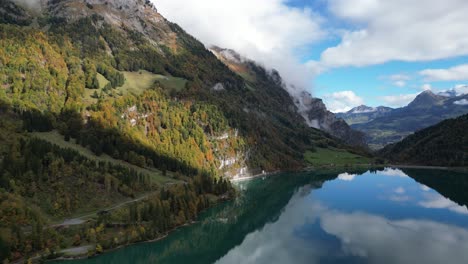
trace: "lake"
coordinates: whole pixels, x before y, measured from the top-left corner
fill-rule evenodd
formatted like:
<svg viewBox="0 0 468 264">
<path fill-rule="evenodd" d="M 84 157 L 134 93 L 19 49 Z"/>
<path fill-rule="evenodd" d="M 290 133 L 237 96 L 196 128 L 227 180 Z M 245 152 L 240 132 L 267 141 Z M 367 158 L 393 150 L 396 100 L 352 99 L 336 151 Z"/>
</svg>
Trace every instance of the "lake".
<svg viewBox="0 0 468 264">
<path fill-rule="evenodd" d="M 196 224 L 180 229 L 161 241 L 134 245 L 90 259 L 67 262 L 72 264 L 117 263 L 265 263 L 450 263 L 468 263 L 468 174 L 448 171 L 386 168 L 379 171 L 316 172 L 288 173 L 236 183 L 240 193 L 236 200 L 223 204 L 204 213 Z"/>
</svg>

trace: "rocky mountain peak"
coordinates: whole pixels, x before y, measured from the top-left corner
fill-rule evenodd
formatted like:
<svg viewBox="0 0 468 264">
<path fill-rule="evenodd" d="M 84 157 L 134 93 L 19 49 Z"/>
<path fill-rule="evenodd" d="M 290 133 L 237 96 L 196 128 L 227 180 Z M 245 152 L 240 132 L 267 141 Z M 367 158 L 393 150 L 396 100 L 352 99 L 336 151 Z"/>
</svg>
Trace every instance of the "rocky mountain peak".
<svg viewBox="0 0 468 264">
<path fill-rule="evenodd" d="M 301 94 L 296 104 L 300 103 L 301 107 L 299 108 L 307 123 L 311 127 L 325 131 L 338 138 L 339 138 L 352 145 L 359 145 L 363 146 L 365 145 L 363 133 L 352 130 L 348 124 L 343 119 L 339 118 L 333 113 L 328 110 L 322 99 L 312 97 L 310 93 L 304 91 Z"/>
<path fill-rule="evenodd" d="M 412 108 L 431 107 L 435 105 L 440 105 L 445 100 L 444 96 L 437 95 L 432 92 L 433 91 L 428 90 L 419 94 L 408 106 L 408 107 Z"/>
<path fill-rule="evenodd" d="M 376 112 L 377 110 L 377 108 L 371 107 L 365 105 L 361 105 L 359 106 L 354 108 L 347 112 L 348 113 L 355 113 L 353 114 L 362 113 L 369 113 Z"/>
<path fill-rule="evenodd" d="M 148 41 L 156 46 L 162 44 L 174 50 L 178 49 L 177 38 L 177 33 L 172 29 L 170 24 L 157 10 L 150 0 L 63 0 L 59 1 L 55 0 L 4 0 L 0 2 L 0 15 L 4 16 L 9 15 L 12 21 L 19 21 L 24 20 L 24 24 L 30 24 L 35 25 L 36 17 L 53 18 L 54 22 L 61 21 L 69 23 L 80 22 L 81 19 L 92 18 L 95 28 L 101 28 L 105 24 L 123 32 L 137 32 L 142 34 Z M 15 14 L 12 18 L 10 14 Z"/>
</svg>

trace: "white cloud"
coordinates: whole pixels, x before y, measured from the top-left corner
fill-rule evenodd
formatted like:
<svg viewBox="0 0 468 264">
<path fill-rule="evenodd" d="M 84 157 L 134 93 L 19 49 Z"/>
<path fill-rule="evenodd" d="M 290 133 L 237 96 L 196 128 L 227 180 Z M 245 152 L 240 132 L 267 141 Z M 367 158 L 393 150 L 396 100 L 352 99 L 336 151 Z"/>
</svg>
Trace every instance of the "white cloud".
<svg viewBox="0 0 468 264">
<path fill-rule="evenodd" d="M 468 27 L 466 16 L 468 12 L 468 0 L 427 0 L 423 2 L 419 0 L 328 0 L 330 11 L 338 18 L 351 23 L 357 30 L 345 30 L 342 36 L 341 43 L 324 51 L 321 56 L 321 63 L 329 67 L 354 66 L 363 66 L 379 64 L 391 61 L 426 61 L 453 57 L 468 54 L 468 35 L 464 33 Z"/>
<path fill-rule="evenodd" d="M 463 105 L 461 106 L 468 105 L 468 101 L 467 99 L 464 99 L 456 101 L 453 103 L 457 105 Z"/>
<path fill-rule="evenodd" d="M 327 106 L 328 109 L 332 112 L 345 112 L 350 110 L 354 107 L 364 104 L 364 100 L 353 92 L 354 91 L 339 91 L 341 92 L 336 92 L 331 94 L 327 94 L 322 97 L 324 97 L 324 101 Z"/>
<path fill-rule="evenodd" d="M 431 81 L 455 81 L 468 80 L 468 64 L 462 64 L 464 65 L 459 65 L 451 68 L 445 69 L 427 69 L 419 72 L 420 75 L 424 76 L 426 80 Z"/>
<path fill-rule="evenodd" d="M 406 202 L 412 199 L 410 198 L 412 197 L 405 195 L 391 195 L 389 198 L 390 201 L 399 202 Z"/>
<path fill-rule="evenodd" d="M 406 86 L 406 82 L 404 81 L 395 81 L 393 84 L 396 86 L 401 88 Z"/>
<path fill-rule="evenodd" d="M 399 94 L 401 95 L 396 95 L 384 96 L 380 97 L 380 98 L 387 103 L 385 104 L 391 107 L 402 107 L 407 105 L 412 101 L 415 99 L 418 94 Z"/>
<path fill-rule="evenodd" d="M 465 206 L 461 206 L 450 200 L 440 195 L 436 194 L 431 194 L 426 196 L 426 200 L 419 203 L 419 205 L 426 208 L 437 209 L 445 209 L 461 214 L 468 214 L 468 208 Z"/>
<path fill-rule="evenodd" d="M 432 90 L 432 85 L 430 84 L 424 84 L 421 86 L 421 90 L 425 91 L 430 90 Z"/>
<path fill-rule="evenodd" d="M 393 191 L 396 193 L 399 194 L 404 194 L 406 192 L 404 188 L 403 187 L 399 187 Z"/>
<path fill-rule="evenodd" d="M 393 75 L 389 76 L 390 80 L 397 81 L 406 81 L 411 80 L 411 77 L 405 74 L 395 74 Z"/>
<path fill-rule="evenodd" d="M 357 175 L 355 174 L 343 173 L 338 175 L 338 179 L 345 181 L 353 181 Z"/>
<path fill-rule="evenodd" d="M 378 171 L 378 175 L 379 174 L 386 176 L 401 177 L 405 178 L 409 176 L 403 172 L 403 171 L 399 169 L 390 168 L 386 168 L 382 171 Z"/>
<path fill-rule="evenodd" d="M 406 86 L 407 85 L 407 81 L 411 80 L 411 77 L 405 74 L 397 74 L 389 76 L 389 79 L 392 81 L 393 85 L 394 85 L 401 88 Z"/>
<path fill-rule="evenodd" d="M 459 84 L 461 85 L 456 85 L 453 89 L 457 96 L 461 95 L 468 94 L 468 85 L 464 84 Z"/>
<path fill-rule="evenodd" d="M 321 225 L 326 232 L 340 238 L 343 254 L 366 258 L 366 262 L 373 263 L 461 263 L 467 258 L 468 236 L 468 231 L 464 228 L 449 224 L 426 220 L 416 219 L 395 220 L 375 215 L 363 213 L 345 213 L 337 211 L 327 211 L 321 215 Z"/>
<path fill-rule="evenodd" d="M 431 190 L 428 186 L 421 184 L 420 187 L 421 190 L 427 192 Z"/>
<path fill-rule="evenodd" d="M 179 24 L 189 33 L 193 35 L 207 45 L 215 45 L 225 48 L 230 48 L 249 58 L 264 64 L 268 67 L 276 68 L 283 76 L 287 82 L 304 89 L 311 85 L 313 76 L 309 67 L 299 62 L 298 50 L 315 42 L 326 35 L 321 28 L 323 18 L 309 9 L 301 9 L 286 6 L 287 0 L 258 0 L 254 1 L 248 0 L 225 1 L 217 0 L 152 0 L 157 8 L 166 18 Z"/>
</svg>

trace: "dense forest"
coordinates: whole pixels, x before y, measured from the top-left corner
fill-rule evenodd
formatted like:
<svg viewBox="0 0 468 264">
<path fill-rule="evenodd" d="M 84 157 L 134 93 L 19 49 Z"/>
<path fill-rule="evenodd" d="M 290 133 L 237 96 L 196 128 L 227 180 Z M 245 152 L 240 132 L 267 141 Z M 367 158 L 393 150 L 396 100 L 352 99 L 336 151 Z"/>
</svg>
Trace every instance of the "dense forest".
<svg viewBox="0 0 468 264">
<path fill-rule="evenodd" d="M 419 131 L 414 134 L 409 136 L 400 142 L 388 146 L 381 150 L 379 154 L 392 162 L 396 162 L 402 164 L 427 165 L 436 166 L 468 166 L 468 135 L 466 132 L 468 128 L 468 115 L 464 115 L 454 119 L 449 119 L 429 128 Z"/>
</svg>

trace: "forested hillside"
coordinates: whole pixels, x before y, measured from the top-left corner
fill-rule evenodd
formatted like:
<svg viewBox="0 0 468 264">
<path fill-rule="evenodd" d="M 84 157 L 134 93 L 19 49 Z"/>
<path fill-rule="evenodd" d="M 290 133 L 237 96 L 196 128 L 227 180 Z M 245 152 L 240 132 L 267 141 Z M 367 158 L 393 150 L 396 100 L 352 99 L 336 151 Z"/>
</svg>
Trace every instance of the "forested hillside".
<svg viewBox="0 0 468 264">
<path fill-rule="evenodd" d="M 0 145 L 0 259 L 17 260 L 40 256 L 54 258 L 65 248 L 84 246 L 90 248 L 90 254 L 118 246 L 159 237 L 176 227 L 196 218 L 197 213 L 218 201 L 232 197 L 233 191 L 229 181 L 220 176 L 231 176 L 248 171 L 298 169 L 304 166 L 303 153 L 316 147 L 350 148 L 320 131 L 308 128 L 289 95 L 278 83 L 279 74 L 272 74 L 260 66 L 251 65 L 256 77 L 249 82 L 229 69 L 199 42 L 176 25 L 165 20 L 148 1 L 67 0 L 63 1 L 42 1 L 41 11 L 30 12 L 10 1 L 0 1 Z M 68 218 L 79 219 L 77 226 L 63 228 L 59 223 Z M 130 202 L 114 210 L 104 210 L 125 201 Z M 91 214 L 90 219 L 72 218 L 86 213 Z"/>
<path fill-rule="evenodd" d="M 468 128 L 468 115 L 464 115 L 455 119 L 448 119 L 436 125 L 420 131 L 414 134 L 409 136 L 400 142 L 388 146 L 381 150 L 379 154 L 391 161 L 403 164 L 428 165 L 435 166 L 468 166 L 468 135 L 466 132 Z"/>
</svg>

